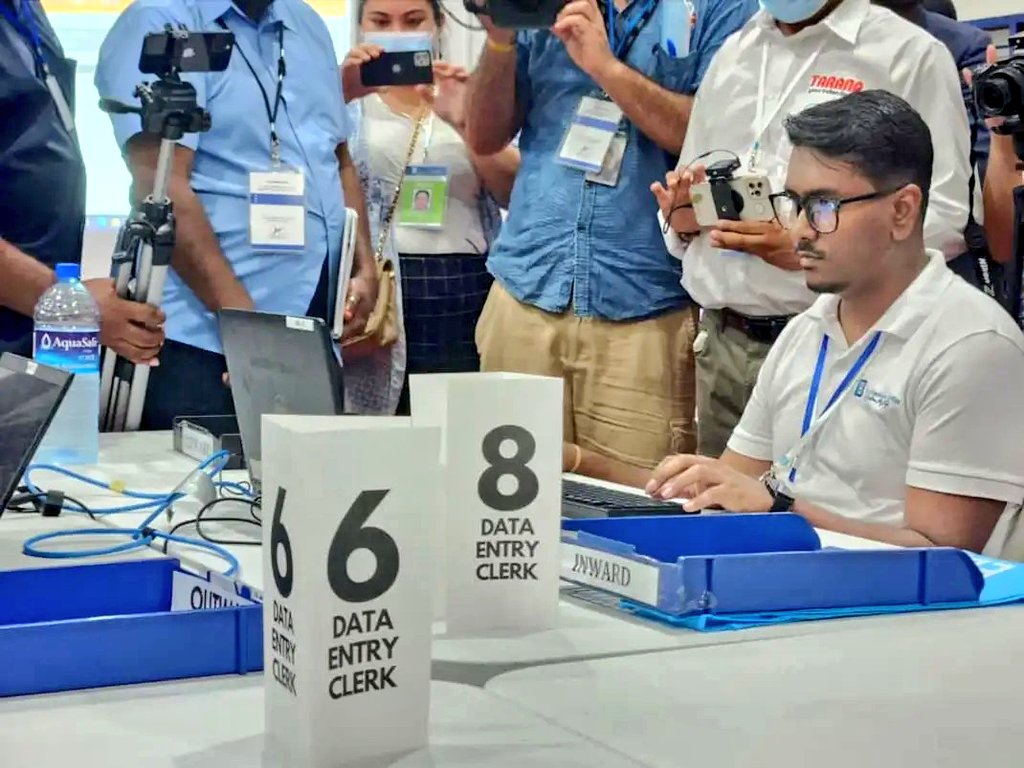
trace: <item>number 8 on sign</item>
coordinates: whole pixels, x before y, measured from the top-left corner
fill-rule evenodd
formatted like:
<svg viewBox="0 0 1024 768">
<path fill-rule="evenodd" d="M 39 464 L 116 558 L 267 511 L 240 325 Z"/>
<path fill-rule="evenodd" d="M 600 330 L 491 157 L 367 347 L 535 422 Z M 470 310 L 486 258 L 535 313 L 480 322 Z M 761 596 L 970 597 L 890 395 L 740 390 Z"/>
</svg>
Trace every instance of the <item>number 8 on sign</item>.
<svg viewBox="0 0 1024 768">
<path fill-rule="evenodd" d="M 485 436 L 482 445 L 483 455 L 489 466 L 482 474 L 478 482 L 479 498 L 490 508 L 500 512 L 508 512 L 520 510 L 531 504 L 538 496 L 539 486 L 537 477 L 527 465 L 533 459 L 536 452 L 536 441 L 532 434 L 522 426 L 504 425 L 494 429 Z M 517 483 L 514 492 L 507 494 L 502 492 L 499 484 L 501 477 L 512 476 Z M 501 454 L 502 442 L 511 441 L 515 447 L 515 453 L 507 458 Z"/>
</svg>

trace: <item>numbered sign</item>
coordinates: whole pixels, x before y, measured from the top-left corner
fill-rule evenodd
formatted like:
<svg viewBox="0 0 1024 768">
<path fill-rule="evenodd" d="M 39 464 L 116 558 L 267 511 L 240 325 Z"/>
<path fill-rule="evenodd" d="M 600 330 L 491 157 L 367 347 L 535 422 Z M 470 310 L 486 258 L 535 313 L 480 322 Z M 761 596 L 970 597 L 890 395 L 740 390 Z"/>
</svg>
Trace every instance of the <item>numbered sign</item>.
<svg viewBox="0 0 1024 768">
<path fill-rule="evenodd" d="M 412 377 L 413 412 L 416 423 L 443 423 L 446 540 L 445 565 L 445 617 L 450 634 L 467 634 L 504 630 L 533 630 L 553 627 L 557 616 L 561 500 L 562 412 L 563 382 L 559 379 L 508 374 L 467 374 L 437 377 Z M 441 386 L 446 396 L 436 395 Z"/>
<path fill-rule="evenodd" d="M 423 546 L 441 501 L 438 429 L 414 428 L 408 419 L 269 416 L 263 422 L 264 647 L 266 700 L 266 753 L 269 765 L 332 768 L 366 758 L 421 748 L 426 744 L 429 704 L 431 622 L 429 573 L 433 566 L 431 549 Z"/>
</svg>

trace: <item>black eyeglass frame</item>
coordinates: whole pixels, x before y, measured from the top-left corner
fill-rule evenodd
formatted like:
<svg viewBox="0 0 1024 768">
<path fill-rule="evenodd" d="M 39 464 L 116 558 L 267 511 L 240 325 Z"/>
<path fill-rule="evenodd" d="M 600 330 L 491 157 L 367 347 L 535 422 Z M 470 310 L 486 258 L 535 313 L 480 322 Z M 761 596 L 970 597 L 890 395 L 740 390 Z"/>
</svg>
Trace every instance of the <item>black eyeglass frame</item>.
<svg viewBox="0 0 1024 768">
<path fill-rule="evenodd" d="M 798 218 L 808 207 L 808 203 L 815 201 L 820 201 L 831 205 L 835 216 L 835 228 L 825 231 L 820 228 L 808 216 L 808 224 L 819 234 L 825 235 L 834 233 L 839 227 L 841 207 L 848 204 L 879 199 L 889 196 L 903 189 L 907 185 L 902 185 L 893 189 L 874 191 L 869 193 L 842 198 L 819 194 L 812 194 L 801 197 L 787 191 L 769 194 L 769 199 L 777 221 L 782 225 L 782 217 L 779 212 L 776 201 L 784 199 L 788 200 L 796 206 L 795 216 Z"/>
</svg>

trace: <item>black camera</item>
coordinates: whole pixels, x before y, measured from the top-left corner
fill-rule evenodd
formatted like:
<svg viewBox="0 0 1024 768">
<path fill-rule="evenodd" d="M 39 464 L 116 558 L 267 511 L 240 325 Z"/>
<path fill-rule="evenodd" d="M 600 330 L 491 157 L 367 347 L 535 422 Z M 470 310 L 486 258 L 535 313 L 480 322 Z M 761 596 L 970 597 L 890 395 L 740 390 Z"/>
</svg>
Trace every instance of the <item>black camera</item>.
<svg viewBox="0 0 1024 768">
<path fill-rule="evenodd" d="M 483 14 L 489 16 L 497 27 L 508 29 L 541 29 L 551 27 L 568 0 L 482 0 L 463 0 L 464 8 L 472 14 Z"/>
<path fill-rule="evenodd" d="M 149 34 L 144 39 L 138 67 L 142 73 L 155 75 L 161 78 L 174 78 L 178 73 L 197 72 L 219 72 L 227 69 L 234 45 L 234 35 L 230 32 L 192 32 L 167 26 L 164 32 Z"/>
<path fill-rule="evenodd" d="M 974 98 L 980 115 L 985 118 L 1003 118 L 1009 121 L 1006 132 L 1010 132 L 1024 121 L 1024 34 L 1009 38 L 1010 56 L 1005 60 L 992 65 L 975 74 L 973 88 Z"/>
</svg>

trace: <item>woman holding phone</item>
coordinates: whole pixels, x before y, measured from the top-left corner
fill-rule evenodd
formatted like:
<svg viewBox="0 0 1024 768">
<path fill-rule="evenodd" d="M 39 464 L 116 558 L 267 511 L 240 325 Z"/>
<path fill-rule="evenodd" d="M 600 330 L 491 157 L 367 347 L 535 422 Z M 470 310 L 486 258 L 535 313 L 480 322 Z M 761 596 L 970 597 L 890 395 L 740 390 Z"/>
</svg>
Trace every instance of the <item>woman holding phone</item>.
<svg viewBox="0 0 1024 768">
<path fill-rule="evenodd" d="M 438 0 L 360 0 L 359 17 L 362 42 L 350 51 L 341 68 L 343 94 L 352 111 L 357 134 L 353 146 L 362 163 L 370 227 L 376 243 L 397 253 L 401 304 L 406 339 L 407 373 L 463 372 L 480 370 L 473 333 L 492 280 L 486 269 L 486 256 L 500 223 L 500 207 L 507 206 L 519 164 L 519 151 L 511 146 L 490 157 L 473 154 L 463 138 L 464 123 L 463 100 L 469 72 L 439 59 L 439 38 L 445 19 Z M 433 84 L 365 86 L 361 67 L 389 52 L 405 52 L 429 50 L 433 60 Z M 402 389 L 399 413 L 408 411 L 408 383 Z"/>
</svg>

